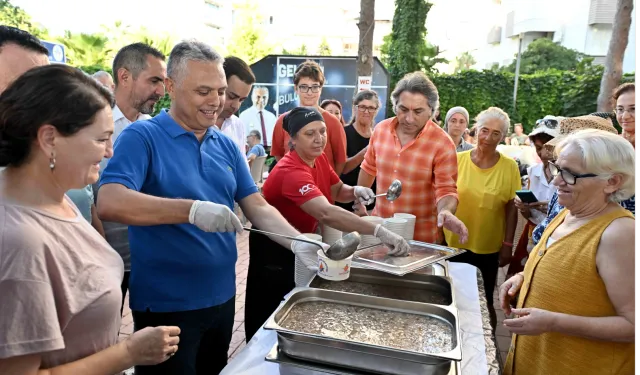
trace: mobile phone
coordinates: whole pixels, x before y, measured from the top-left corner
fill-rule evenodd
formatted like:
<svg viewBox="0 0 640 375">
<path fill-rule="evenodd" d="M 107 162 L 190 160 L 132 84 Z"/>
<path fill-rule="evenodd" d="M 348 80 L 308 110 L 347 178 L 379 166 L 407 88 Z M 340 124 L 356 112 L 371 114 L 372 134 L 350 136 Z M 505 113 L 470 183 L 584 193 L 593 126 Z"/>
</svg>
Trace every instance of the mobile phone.
<svg viewBox="0 0 640 375">
<path fill-rule="evenodd" d="M 523 203 L 525 203 L 529 204 L 538 202 L 538 200 L 535 195 L 531 190 L 519 190 L 515 192 L 517 193 L 516 194 L 520 199 Z"/>
</svg>

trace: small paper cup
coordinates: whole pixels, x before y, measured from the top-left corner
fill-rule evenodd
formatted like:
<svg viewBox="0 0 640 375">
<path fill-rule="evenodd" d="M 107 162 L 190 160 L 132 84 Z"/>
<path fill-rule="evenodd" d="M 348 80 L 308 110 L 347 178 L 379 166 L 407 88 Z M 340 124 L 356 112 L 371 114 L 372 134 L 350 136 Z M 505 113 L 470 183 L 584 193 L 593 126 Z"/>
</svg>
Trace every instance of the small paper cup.
<svg viewBox="0 0 640 375">
<path fill-rule="evenodd" d="M 350 274 L 351 264 L 352 259 L 353 255 L 345 259 L 337 261 L 329 259 L 324 253 L 323 250 L 318 250 L 318 269 L 317 274 L 322 278 L 328 280 L 335 281 L 339 281 L 348 279 Z"/>
</svg>

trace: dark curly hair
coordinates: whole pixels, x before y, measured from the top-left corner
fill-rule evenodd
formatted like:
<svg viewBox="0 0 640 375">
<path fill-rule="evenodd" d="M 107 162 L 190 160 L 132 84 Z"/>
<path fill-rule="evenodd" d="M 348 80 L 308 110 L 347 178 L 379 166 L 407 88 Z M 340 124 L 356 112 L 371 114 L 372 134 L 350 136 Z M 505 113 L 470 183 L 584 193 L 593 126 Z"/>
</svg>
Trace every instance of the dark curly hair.
<svg viewBox="0 0 640 375">
<path fill-rule="evenodd" d="M 112 94 L 94 79 L 77 68 L 61 64 L 53 64 L 32 69 L 19 77 L 0 95 L 0 166 L 21 166 L 29 156 L 32 144 L 40 127 L 46 124 L 52 125 L 64 136 L 70 136 L 93 123 L 96 114 L 107 106 L 113 107 L 115 103 Z"/>
</svg>

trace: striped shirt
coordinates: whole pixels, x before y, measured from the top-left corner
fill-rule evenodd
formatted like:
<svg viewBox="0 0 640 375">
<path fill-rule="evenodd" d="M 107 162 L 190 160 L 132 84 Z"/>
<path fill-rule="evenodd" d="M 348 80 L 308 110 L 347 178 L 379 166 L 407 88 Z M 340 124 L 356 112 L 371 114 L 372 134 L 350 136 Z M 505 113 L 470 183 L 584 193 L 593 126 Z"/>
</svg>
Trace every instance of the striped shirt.
<svg viewBox="0 0 640 375">
<path fill-rule="evenodd" d="M 451 196 L 458 198 L 456 182 L 457 178 L 457 164 L 456 147 L 445 131 L 430 120 L 413 140 L 402 147 L 396 132 L 398 121 L 395 117 L 380 122 L 375 128 L 370 141 L 370 145 L 361 167 L 367 174 L 376 177 L 378 192 L 386 191 L 394 179 L 402 181 L 402 195 L 393 202 L 378 198 L 373 214 L 385 218 L 392 217 L 394 213 L 409 213 L 415 215 L 417 220 L 414 236 L 414 240 L 432 243 L 439 242 L 437 226 L 437 202 L 444 197 Z"/>
</svg>

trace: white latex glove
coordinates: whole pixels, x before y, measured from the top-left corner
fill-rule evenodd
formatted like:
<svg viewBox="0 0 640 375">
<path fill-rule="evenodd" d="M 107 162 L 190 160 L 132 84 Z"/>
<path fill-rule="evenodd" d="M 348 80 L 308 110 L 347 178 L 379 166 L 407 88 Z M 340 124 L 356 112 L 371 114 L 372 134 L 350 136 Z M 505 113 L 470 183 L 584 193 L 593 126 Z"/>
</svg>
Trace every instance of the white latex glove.
<svg viewBox="0 0 640 375">
<path fill-rule="evenodd" d="M 320 250 L 320 245 L 326 251 L 330 246 L 327 244 L 317 241 L 312 240 L 303 235 L 300 235 L 295 238 L 298 238 L 314 242 L 318 244 L 319 246 L 313 245 L 306 242 L 296 241 L 295 240 L 291 242 L 291 249 L 296 256 L 300 259 L 309 270 L 317 270 L 318 266 L 318 258 L 317 251 Z"/>
<path fill-rule="evenodd" d="M 354 195 L 356 199 L 355 200 L 356 204 L 359 202 L 365 205 L 368 205 L 372 203 L 375 199 L 375 195 L 372 189 L 361 186 L 355 186 L 354 189 Z"/>
<path fill-rule="evenodd" d="M 381 240 L 381 242 L 390 248 L 388 254 L 392 256 L 406 256 L 409 252 L 410 248 L 408 244 L 405 239 L 395 233 L 391 232 L 380 224 L 378 224 L 375 229 L 374 236 Z"/>
<path fill-rule="evenodd" d="M 195 201 L 191 208 L 189 216 L 189 222 L 195 225 L 202 230 L 206 232 L 234 232 L 232 231 L 243 232 L 243 227 L 241 221 L 230 208 L 224 205 L 203 201 Z"/>
</svg>

